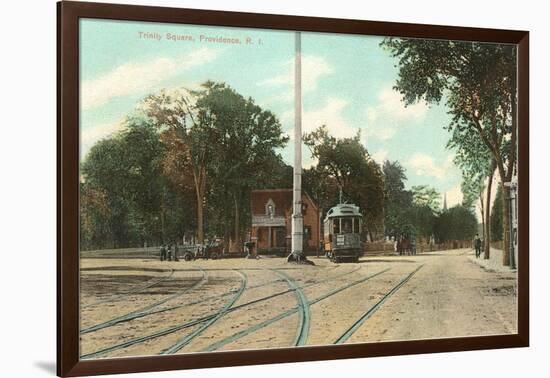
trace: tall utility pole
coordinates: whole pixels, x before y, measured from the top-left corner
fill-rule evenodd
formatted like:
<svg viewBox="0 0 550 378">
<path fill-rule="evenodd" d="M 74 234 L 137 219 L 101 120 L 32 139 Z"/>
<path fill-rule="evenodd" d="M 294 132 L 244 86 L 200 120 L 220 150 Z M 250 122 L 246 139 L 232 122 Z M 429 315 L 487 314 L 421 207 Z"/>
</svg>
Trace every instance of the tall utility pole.
<svg viewBox="0 0 550 378">
<path fill-rule="evenodd" d="M 295 118 L 294 141 L 294 156 L 293 179 L 293 203 L 292 226 L 291 253 L 288 257 L 288 261 L 294 261 L 299 262 L 305 259 L 303 248 L 303 227 L 302 204 L 301 188 L 302 174 L 302 156 L 301 152 L 302 132 L 301 122 L 302 122 L 301 84 L 301 33 L 296 31 L 295 38 L 295 86 L 294 90 L 295 98 Z"/>
<path fill-rule="evenodd" d="M 516 269 L 515 248 L 515 227 L 517 223 L 517 218 L 515 202 L 517 199 L 517 182 L 505 182 L 504 185 L 510 188 L 509 192 L 510 194 L 508 198 L 509 212 L 509 240 L 508 251 L 502 251 L 509 254 L 510 265 L 510 269 Z"/>
</svg>

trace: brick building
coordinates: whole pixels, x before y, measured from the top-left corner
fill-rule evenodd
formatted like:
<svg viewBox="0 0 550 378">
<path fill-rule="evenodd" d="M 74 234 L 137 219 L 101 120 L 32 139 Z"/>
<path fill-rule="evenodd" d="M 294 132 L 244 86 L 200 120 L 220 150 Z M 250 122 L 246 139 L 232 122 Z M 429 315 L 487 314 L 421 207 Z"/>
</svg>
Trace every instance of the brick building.
<svg viewBox="0 0 550 378">
<path fill-rule="evenodd" d="M 291 252 L 291 232 L 292 200 L 293 194 L 292 189 L 263 189 L 251 191 L 251 212 L 252 216 L 251 241 L 255 242 L 259 253 L 271 253 L 285 255 Z M 308 194 L 303 192 L 302 195 L 302 209 L 304 228 L 304 251 L 313 253 L 318 250 L 320 243 L 320 216 L 319 209 Z"/>
</svg>

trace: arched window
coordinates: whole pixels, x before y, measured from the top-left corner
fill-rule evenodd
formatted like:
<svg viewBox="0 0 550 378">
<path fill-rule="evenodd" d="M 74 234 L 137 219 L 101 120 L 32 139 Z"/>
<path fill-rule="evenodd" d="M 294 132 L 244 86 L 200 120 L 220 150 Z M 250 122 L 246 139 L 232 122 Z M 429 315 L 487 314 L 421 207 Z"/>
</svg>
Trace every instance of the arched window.
<svg viewBox="0 0 550 378">
<path fill-rule="evenodd" d="M 267 202 L 265 206 L 265 209 L 266 215 L 272 218 L 275 216 L 275 205 L 274 201 L 270 198 Z"/>
</svg>

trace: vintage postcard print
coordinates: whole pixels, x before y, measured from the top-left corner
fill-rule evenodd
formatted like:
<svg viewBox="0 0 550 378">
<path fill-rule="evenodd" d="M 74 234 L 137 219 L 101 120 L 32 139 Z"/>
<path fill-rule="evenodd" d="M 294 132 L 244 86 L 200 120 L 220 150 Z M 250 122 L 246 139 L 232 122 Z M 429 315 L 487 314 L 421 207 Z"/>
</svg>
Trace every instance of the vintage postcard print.
<svg viewBox="0 0 550 378">
<path fill-rule="evenodd" d="M 80 356 L 82 360 L 204 352 L 514 334 L 518 332 L 517 277 L 517 228 L 517 104 L 517 45 L 188 25 L 81 18 L 79 23 L 80 121 Z"/>
</svg>

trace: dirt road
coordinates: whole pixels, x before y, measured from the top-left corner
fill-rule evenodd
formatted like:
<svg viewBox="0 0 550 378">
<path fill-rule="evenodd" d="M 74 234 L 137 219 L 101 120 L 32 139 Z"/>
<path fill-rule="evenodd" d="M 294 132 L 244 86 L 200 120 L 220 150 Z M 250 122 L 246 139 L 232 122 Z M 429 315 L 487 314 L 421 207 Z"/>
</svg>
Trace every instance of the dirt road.
<svg viewBox="0 0 550 378">
<path fill-rule="evenodd" d="M 517 328 L 516 273 L 499 273 L 487 271 L 468 258 L 469 249 L 428 253 L 415 256 L 364 257 L 359 263 L 333 264 L 323 258 L 312 258 L 316 266 L 299 266 L 288 264 L 282 258 L 203 260 L 188 262 L 165 262 L 136 259 L 81 259 L 81 355 L 85 358 L 96 358 L 207 351 L 285 347 L 295 345 L 316 345 L 343 342 L 349 343 L 515 333 Z"/>
</svg>

